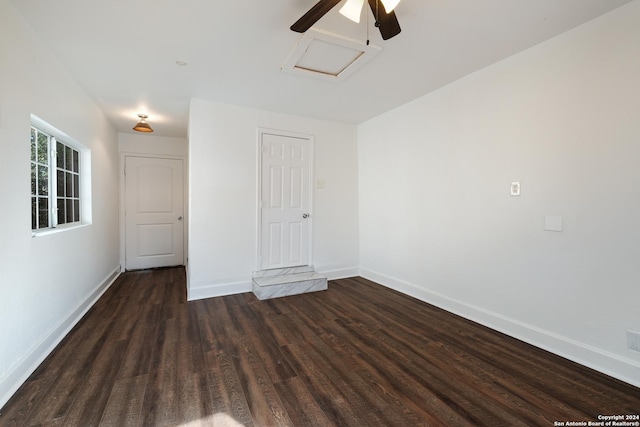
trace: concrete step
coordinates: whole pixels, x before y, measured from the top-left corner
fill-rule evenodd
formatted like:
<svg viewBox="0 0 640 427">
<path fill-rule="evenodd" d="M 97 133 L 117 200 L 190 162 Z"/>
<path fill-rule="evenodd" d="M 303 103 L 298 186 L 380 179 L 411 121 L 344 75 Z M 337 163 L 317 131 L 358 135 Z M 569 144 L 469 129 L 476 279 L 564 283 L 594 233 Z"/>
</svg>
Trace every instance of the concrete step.
<svg viewBox="0 0 640 427">
<path fill-rule="evenodd" d="M 258 299 L 262 300 L 324 290 L 328 289 L 327 277 L 319 274 L 313 271 L 307 271 L 298 273 L 258 277 L 254 277 L 252 283 L 253 292 Z"/>
<path fill-rule="evenodd" d="M 314 266 L 298 266 L 296 267 L 289 267 L 285 268 L 273 269 L 258 271 L 253 272 L 252 278 L 260 277 L 279 276 L 293 274 L 314 272 Z"/>
</svg>

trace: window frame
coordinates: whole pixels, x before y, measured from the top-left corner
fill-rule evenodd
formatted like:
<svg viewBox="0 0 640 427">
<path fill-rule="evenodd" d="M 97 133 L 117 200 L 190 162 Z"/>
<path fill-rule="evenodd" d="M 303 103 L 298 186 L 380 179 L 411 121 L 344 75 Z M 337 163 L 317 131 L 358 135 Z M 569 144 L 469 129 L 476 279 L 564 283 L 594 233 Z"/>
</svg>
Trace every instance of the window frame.
<svg viewBox="0 0 640 427">
<path fill-rule="evenodd" d="M 90 196 L 88 192 L 90 188 L 90 152 L 86 147 L 67 135 L 32 114 L 30 128 L 30 140 L 34 129 L 36 130 L 36 148 L 38 144 L 37 133 L 41 133 L 48 136 L 48 154 L 47 158 L 48 176 L 48 226 L 44 228 L 36 228 L 39 226 L 40 214 L 36 207 L 36 219 L 35 223 L 36 227 L 31 229 L 33 237 L 81 227 L 90 224 Z M 69 170 L 65 164 L 58 168 L 57 149 L 57 144 L 77 152 L 78 167 L 77 172 L 73 170 L 73 160 Z M 59 170 L 64 174 L 70 173 L 77 176 L 78 189 L 73 191 L 75 180 L 72 175 L 72 196 L 58 195 L 58 174 Z M 60 198 L 64 204 L 66 221 L 66 210 L 67 200 L 73 200 L 73 207 L 78 209 L 78 221 L 72 216 L 72 221 L 60 224 L 58 220 L 59 212 L 58 202 Z M 32 228 L 34 223 L 33 198 L 33 185 L 30 196 L 32 221 Z M 30 147 L 30 172 L 32 172 L 34 161 Z M 36 175 L 38 166 L 45 165 L 35 157 Z M 37 188 L 35 198 L 39 197 Z M 39 186 L 36 177 L 36 188 Z"/>
</svg>

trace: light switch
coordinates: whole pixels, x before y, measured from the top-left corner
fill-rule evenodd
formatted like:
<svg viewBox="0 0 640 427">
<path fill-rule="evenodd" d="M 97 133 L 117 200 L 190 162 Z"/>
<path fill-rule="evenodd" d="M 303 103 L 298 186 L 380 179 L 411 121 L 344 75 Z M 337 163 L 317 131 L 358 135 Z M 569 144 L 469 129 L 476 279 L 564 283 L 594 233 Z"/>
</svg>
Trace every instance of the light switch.
<svg viewBox="0 0 640 427">
<path fill-rule="evenodd" d="M 520 188 L 520 183 L 519 181 L 517 182 L 511 182 L 510 191 L 510 195 L 513 196 L 520 196 L 520 192 L 521 186 Z"/>
<path fill-rule="evenodd" d="M 544 230 L 562 232 L 563 230 L 563 216 L 545 215 L 545 219 Z"/>
<path fill-rule="evenodd" d="M 318 178 L 320 179 L 316 179 L 315 188 L 317 189 L 321 189 L 325 188 L 325 181 L 326 180 Z"/>
</svg>

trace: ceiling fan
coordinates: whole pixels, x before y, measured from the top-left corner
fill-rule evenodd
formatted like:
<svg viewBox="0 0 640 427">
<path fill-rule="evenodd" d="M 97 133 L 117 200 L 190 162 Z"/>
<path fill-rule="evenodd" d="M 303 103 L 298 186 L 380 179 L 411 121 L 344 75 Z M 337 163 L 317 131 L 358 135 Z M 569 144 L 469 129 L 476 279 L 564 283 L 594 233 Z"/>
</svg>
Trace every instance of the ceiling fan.
<svg viewBox="0 0 640 427">
<path fill-rule="evenodd" d="M 393 10 L 400 0 L 367 0 L 376 20 L 375 25 L 380 30 L 383 40 L 389 39 L 400 33 L 401 29 L 395 14 Z M 295 32 L 304 33 L 310 28 L 321 18 L 343 0 L 321 0 L 289 28 Z M 353 21 L 359 22 L 361 11 L 365 0 L 348 0 L 340 10 L 339 12 Z M 384 7 L 380 7 L 381 2 Z"/>
</svg>

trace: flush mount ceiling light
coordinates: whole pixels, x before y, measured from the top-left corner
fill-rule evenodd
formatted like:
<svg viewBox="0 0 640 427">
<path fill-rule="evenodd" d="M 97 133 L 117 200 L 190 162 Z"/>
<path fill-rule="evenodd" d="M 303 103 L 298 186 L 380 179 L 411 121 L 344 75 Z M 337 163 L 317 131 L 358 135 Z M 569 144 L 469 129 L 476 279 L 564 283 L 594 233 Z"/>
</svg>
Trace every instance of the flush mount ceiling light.
<svg viewBox="0 0 640 427">
<path fill-rule="evenodd" d="M 146 124 L 146 118 L 147 120 L 148 116 L 144 114 L 137 114 L 140 119 L 138 123 L 133 127 L 133 130 L 140 132 L 153 132 L 153 130 L 147 122 Z"/>
</svg>

